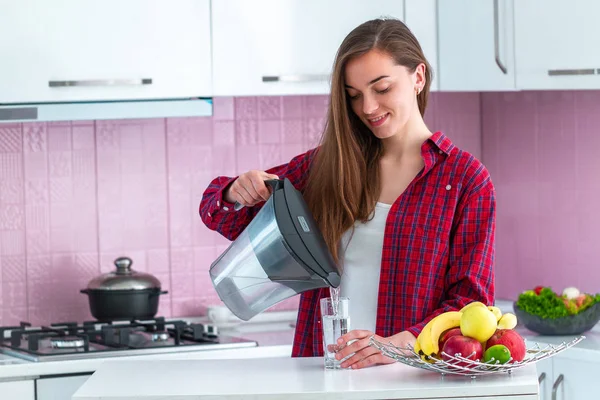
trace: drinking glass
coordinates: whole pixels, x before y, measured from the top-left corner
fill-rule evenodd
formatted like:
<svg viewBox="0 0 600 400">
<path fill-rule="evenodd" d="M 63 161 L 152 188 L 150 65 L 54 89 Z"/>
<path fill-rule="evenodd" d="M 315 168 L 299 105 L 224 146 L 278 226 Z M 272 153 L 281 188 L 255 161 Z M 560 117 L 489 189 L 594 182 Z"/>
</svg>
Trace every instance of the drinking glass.
<svg viewBox="0 0 600 400">
<path fill-rule="evenodd" d="M 325 369 L 341 369 L 340 365 L 345 360 L 336 360 L 335 353 L 346 345 L 337 345 L 337 340 L 343 335 L 350 331 L 349 300 L 347 297 L 340 297 L 335 311 L 331 297 L 320 299 L 320 305 L 322 324 L 324 356 L 324 363 Z"/>
</svg>

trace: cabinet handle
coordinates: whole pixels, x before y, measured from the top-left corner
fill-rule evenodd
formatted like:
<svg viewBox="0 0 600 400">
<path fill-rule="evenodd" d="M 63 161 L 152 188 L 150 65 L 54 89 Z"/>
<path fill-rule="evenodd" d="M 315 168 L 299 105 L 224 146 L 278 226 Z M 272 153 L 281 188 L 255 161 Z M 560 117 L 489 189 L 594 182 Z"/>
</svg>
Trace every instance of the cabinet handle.
<svg viewBox="0 0 600 400">
<path fill-rule="evenodd" d="M 552 389 L 552 400 L 556 400 L 557 392 L 559 386 L 563 381 L 564 377 L 563 374 L 560 374 L 554 383 Z"/>
<path fill-rule="evenodd" d="M 262 81 L 267 83 L 270 82 L 296 82 L 294 83 L 303 82 L 320 82 L 329 80 L 329 75 L 313 75 L 308 74 L 304 75 L 291 75 L 269 76 L 263 76 Z"/>
<path fill-rule="evenodd" d="M 540 385 L 544 380 L 546 376 L 545 372 L 543 372 L 539 375 L 538 382 Z"/>
<path fill-rule="evenodd" d="M 498 4 L 499 0 L 493 0 L 494 14 L 494 38 L 495 56 L 495 60 L 497 65 L 504 74 L 507 74 L 507 69 L 500 59 L 499 38 L 499 6 Z"/>
<path fill-rule="evenodd" d="M 591 68 L 593 69 L 558 69 L 548 70 L 548 75 L 551 76 L 562 76 L 585 75 L 593 75 L 597 73 L 595 69 Z"/>
<path fill-rule="evenodd" d="M 70 87 L 77 86 L 96 87 L 119 86 L 131 86 L 152 85 L 152 78 L 145 78 L 143 79 L 118 79 L 96 80 L 76 80 L 48 81 L 49 87 Z"/>
</svg>

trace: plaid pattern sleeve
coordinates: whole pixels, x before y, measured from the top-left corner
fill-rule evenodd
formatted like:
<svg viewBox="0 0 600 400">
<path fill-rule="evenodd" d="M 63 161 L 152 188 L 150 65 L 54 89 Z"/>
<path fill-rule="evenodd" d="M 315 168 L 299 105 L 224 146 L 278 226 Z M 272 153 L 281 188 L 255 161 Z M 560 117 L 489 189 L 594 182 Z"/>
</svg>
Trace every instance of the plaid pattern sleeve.
<svg viewBox="0 0 600 400">
<path fill-rule="evenodd" d="M 229 240 L 235 240 L 252 220 L 264 204 L 264 202 L 259 203 L 252 207 L 246 207 L 236 212 L 233 207 L 234 205 L 224 200 L 223 196 L 224 192 L 230 184 L 234 182 L 237 177 L 229 177 L 219 176 L 213 180 L 203 194 L 199 209 L 199 213 L 202 220 L 209 229 L 217 231 Z M 297 190 L 303 191 L 306 185 L 306 181 L 310 165 L 315 149 L 313 149 L 292 159 L 289 163 L 280 165 L 269 169 L 266 172 L 279 176 L 281 179 L 288 178 Z"/>
</svg>

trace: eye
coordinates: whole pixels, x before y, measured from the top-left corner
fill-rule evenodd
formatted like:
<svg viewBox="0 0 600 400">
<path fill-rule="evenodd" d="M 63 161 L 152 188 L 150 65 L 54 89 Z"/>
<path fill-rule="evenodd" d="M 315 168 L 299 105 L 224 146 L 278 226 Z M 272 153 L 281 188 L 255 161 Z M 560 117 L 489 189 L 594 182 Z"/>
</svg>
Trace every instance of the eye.
<svg viewBox="0 0 600 400">
<path fill-rule="evenodd" d="M 388 87 L 382 90 L 377 90 L 375 91 L 379 94 L 384 94 L 388 92 L 389 92 L 390 88 L 391 87 Z"/>
<path fill-rule="evenodd" d="M 351 95 L 349 92 L 348 95 L 351 100 L 355 100 L 359 98 L 360 97 L 360 93 L 354 94 L 356 95 Z"/>
</svg>

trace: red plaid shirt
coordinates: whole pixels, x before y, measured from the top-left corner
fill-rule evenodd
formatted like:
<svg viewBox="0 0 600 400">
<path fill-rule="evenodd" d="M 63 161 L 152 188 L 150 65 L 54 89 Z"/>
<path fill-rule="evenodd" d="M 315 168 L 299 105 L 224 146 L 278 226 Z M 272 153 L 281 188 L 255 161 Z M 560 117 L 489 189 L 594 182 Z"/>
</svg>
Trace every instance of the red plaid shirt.
<svg viewBox="0 0 600 400">
<path fill-rule="evenodd" d="M 494 273 L 495 191 L 488 172 L 482 164 L 470 154 L 457 148 L 443 133 L 437 132 L 421 146 L 424 168 L 391 207 L 385 228 L 377 309 L 376 334 L 387 338 L 406 329 L 416 336 L 430 319 L 442 312 L 459 309 L 470 301 L 480 301 L 488 305 L 494 304 Z M 259 210 L 262 204 L 235 212 L 232 204 L 223 201 L 223 189 L 236 178 L 218 177 L 207 187 L 200 205 L 200 216 L 208 227 L 233 240 L 242 232 Z M 321 324 L 319 314 L 319 298 L 329 297 L 329 288 L 301 293 L 292 356 L 323 356 Z M 314 150 L 293 158 L 290 163 L 271 168 L 268 172 L 290 180 L 298 190 L 303 191 Z"/>
</svg>

